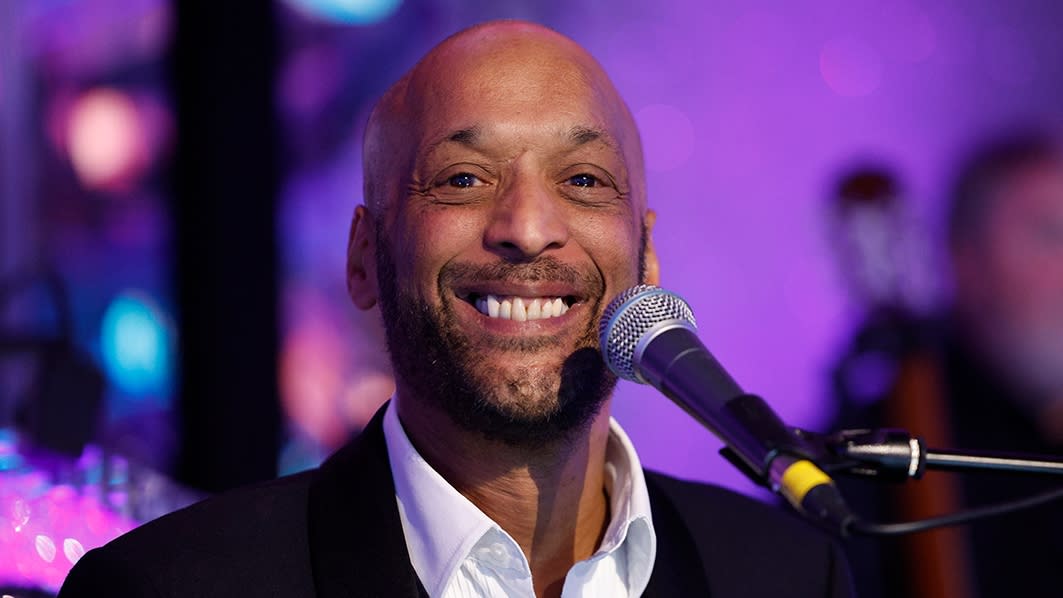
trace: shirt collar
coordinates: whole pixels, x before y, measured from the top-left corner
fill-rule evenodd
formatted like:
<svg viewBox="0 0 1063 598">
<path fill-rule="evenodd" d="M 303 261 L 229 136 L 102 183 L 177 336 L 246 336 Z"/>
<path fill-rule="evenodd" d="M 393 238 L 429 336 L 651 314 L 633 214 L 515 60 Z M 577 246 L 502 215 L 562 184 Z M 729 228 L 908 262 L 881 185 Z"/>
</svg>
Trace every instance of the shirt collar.
<svg viewBox="0 0 1063 598">
<path fill-rule="evenodd" d="M 616 420 L 610 417 L 610 434 L 607 442 L 605 474 L 608 494 L 611 500 L 611 520 L 598 551 L 600 553 L 621 549 L 626 551 L 629 595 L 640 596 L 648 584 L 656 554 L 656 538 L 653 526 L 648 493 L 641 463 L 629 438 Z"/>
<path fill-rule="evenodd" d="M 440 595 L 464 560 L 469 557 L 485 537 L 501 535 L 515 546 L 516 542 L 492 520 L 452 486 L 422 458 L 413 446 L 400 423 L 393 399 L 385 413 L 383 425 L 400 516 L 412 564 L 429 595 Z M 611 520 L 596 555 L 623 549 L 627 562 L 627 585 L 631 596 L 641 595 L 649 581 L 656 553 L 656 543 L 645 480 L 639 459 L 629 438 L 616 421 L 611 418 L 606 453 L 606 489 L 611 501 Z M 526 570 L 527 562 L 521 564 Z"/>
</svg>

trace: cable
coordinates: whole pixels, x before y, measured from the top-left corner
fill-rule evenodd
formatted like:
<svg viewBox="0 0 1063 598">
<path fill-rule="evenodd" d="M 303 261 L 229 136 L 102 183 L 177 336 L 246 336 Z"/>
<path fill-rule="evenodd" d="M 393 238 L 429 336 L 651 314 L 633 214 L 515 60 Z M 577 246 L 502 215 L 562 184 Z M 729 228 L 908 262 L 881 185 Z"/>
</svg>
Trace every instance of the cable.
<svg viewBox="0 0 1063 598">
<path fill-rule="evenodd" d="M 1055 490 L 1008 502 L 974 508 L 947 515 L 920 520 L 896 523 L 877 523 L 855 520 L 849 524 L 847 531 L 865 535 L 887 536 L 909 534 L 946 526 L 964 523 L 980 519 L 1002 515 L 1023 509 L 1035 507 L 1056 500 L 1063 499 L 1063 487 Z"/>
</svg>

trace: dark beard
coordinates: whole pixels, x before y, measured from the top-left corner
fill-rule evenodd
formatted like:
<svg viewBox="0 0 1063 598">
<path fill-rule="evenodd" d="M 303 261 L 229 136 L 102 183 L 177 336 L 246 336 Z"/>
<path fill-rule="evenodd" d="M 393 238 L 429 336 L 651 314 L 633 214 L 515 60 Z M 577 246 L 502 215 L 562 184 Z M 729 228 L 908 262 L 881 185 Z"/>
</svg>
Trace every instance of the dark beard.
<svg viewBox="0 0 1063 598">
<path fill-rule="evenodd" d="M 549 373 L 536 372 L 531 368 L 519 368 L 515 376 L 482 364 L 476 347 L 456 329 L 452 305 L 447 298 L 436 311 L 399 288 L 392 252 L 382 231 L 378 229 L 376 260 L 381 309 L 385 325 L 387 344 L 396 375 L 417 398 L 434 404 L 462 428 L 513 446 L 536 446 L 570 438 L 586 429 L 611 393 L 618 379 L 605 366 L 598 347 L 596 318 L 591 320 L 575 351 L 564 360 L 558 380 Z M 528 263 L 516 264 L 501 262 L 485 267 L 456 266 L 442 269 L 437 283 L 440 289 L 450 288 L 445 282 L 453 279 L 526 281 L 578 279 L 583 288 L 594 288 L 595 303 L 590 313 L 600 313 L 603 287 L 600 277 L 591 278 L 549 257 Z M 505 348 L 514 352 L 538 350 L 552 343 L 550 338 L 510 342 Z"/>
</svg>

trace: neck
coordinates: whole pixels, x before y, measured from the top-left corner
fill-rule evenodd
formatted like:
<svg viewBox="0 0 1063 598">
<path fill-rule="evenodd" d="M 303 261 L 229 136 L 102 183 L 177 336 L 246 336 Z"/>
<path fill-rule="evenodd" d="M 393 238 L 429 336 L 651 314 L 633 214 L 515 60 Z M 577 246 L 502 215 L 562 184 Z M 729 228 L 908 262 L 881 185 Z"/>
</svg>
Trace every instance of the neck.
<svg viewBox="0 0 1063 598">
<path fill-rule="evenodd" d="M 516 446 L 488 439 L 482 435 L 459 427 L 441 411 L 420 401 L 404 397 L 400 394 L 396 402 L 400 419 L 409 438 L 422 457 L 456 489 L 515 539 L 529 562 L 537 596 L 559 596 L 566 576 L 572 565 L 591 556 L 597 549 L 609 521 L 608 502 L 604 489 L 605 452 L 609 429 L 608 402 L 588 427 L 571 437 L 532 447 Z"/>
</svg>

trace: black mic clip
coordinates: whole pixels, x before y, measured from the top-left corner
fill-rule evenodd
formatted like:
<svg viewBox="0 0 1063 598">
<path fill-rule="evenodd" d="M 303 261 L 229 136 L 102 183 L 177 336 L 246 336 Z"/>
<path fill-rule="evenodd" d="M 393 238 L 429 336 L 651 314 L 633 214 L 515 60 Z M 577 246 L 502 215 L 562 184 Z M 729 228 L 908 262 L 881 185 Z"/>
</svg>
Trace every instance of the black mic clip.
<svg viewBox="0 0 1063 598">
<path fill-rule="evenodd" d="M 827 448 L 819 436 L 799 429 L 786 427 L 761 397 L 751 394 L 744 394 L 727 402 L 723 409 L 723 415 L 737 423 L 730 428 L 751 432 L 745 441 L 758 447 L 756 453 L 766 456 L 762 463 L 754 463 L 743 458 L 728 445 L 721 449 L 720 454 L 754 483 L 773 491 L 770 470 L 771 462 L 784 455 L 795 460 L 808 460 L 820 466 L 825 471 L 829 471 L 823 464 L 832 465 L 839 460 Z"/>
<path fill-rule="evenodd" d="M 815 462 L 825 471 L 832 474 L 840 473 L 889 482 L 903 482 L 909 479 L 921 479 L 927 468 L 927 450 L 922 439 L 913 437 L 903 429 L 884 428 L 880 429 L 868 429 L 846 430 L 830 434 L 822 434 L 794 428 L 794 434 L 805 440 L 813 452 Z"/>
</svg>

